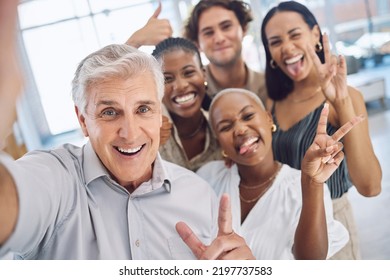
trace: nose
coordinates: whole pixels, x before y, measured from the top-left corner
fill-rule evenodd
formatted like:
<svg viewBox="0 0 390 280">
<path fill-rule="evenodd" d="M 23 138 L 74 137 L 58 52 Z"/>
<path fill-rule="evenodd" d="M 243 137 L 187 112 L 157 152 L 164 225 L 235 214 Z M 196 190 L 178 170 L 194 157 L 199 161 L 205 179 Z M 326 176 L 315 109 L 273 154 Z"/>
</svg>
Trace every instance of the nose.
<svg viewBox="0 0 390 280">
<path fill-rule="evenodd" d="M 283 42 L 281 49 L 283 54 L 287 54 L 293 50 L 294 46 L 294 44 L 289 40 L 287 40 Z"/>
<path fill-rule="evenodd" d="M 130 142 L 137 137 L 137 132 L 138 128 L 137 123 L 134 118 L 135 117 L 131 116 L 126 115 L 122 117 L 119 124 L 118 134 L 120 137 L 125 139 Z"/>
<path fill-rule="evenodd" d="M 243 122 L 237 121 L 234 130 L 234 135 L 236 136 L 240 136 L 244 135 L 247 131 L 247 126 L 242 123 Z"/>
<path fill-rule="evenodd" d="M 178 92 L 180 93 L 181 92 L 188 86 L 188 81 L 186 79 L 182 78 L 176 78 L 175 82 L 174 83 L 173 89 Z"/>
<path fill-rule="evenodd" d="M 216 29 L 214 32 L 214 40 L 216 43 L 220 43 L 223 42 L 225 37 L 223 31 L 219 29 Z"/>
</svg>

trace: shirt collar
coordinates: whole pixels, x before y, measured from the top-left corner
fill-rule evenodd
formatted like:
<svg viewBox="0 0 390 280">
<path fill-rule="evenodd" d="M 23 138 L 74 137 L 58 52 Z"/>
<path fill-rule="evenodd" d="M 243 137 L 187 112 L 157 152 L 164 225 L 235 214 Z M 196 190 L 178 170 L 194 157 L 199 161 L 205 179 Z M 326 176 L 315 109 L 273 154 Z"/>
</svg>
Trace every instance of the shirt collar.
<svg viewBox="0 0 390 280">
<path fill-rule="evenodd" d="M 164 166 L 163 161 L 159 153 L 158 153 L 154 162 L 153 167 L 152 178 L 148 181 L 143 183 L 133 192 L 131 196 L 140 196 L 158 189 L 162 187 L 164 187 L 165 191 L 169 193 L 171 192 L 171 181 L 169 176 Z"/>
<path fill-rule="evenodd" d="M 89 140 L 84 146 L 83 169 L 84 170 L 85 182 L 87 185 L 94 180 L 100 177 L 101 177 L 105 176 L 110 177 L 110 176 L 107 170 L 102 163 L 95 152 Z"/>
</svg>

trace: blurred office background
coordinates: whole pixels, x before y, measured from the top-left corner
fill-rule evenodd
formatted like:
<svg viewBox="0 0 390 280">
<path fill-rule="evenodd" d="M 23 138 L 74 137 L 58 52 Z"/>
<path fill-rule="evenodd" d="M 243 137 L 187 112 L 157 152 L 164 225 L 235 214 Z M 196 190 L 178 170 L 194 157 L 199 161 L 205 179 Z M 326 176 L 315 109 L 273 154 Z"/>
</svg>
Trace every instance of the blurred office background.
<svg viewBox="0 0 390 280">
<path fill-rule="evenodd" d="M 26 78 L 25 91 L 18 108 L 18 118 L 8 149 L 17 157 L 28 150 L 53 147 L 64 142 L 82 144 L 85 140 L 81 135 L 71 99 L 71 81 L 78 62 L 88 54 L 108 44 L 125 42 L 130 35 L 145 24 L 158 5 L 158 0 L 117 0 L 113 1 L 93 0 L 21 0 L 19 7 L 19 24 L 20 30 L 19 45 Z M 390 212 L 386 207 L 390 202 L 389 172 L 390 168 L 390 152 L 384 143 L 388 143 L 390 139 L 389 91 L 390 87 L 390 0 L 309 0 L 299 2 L 304 3 L 313 12 L 319 21 L 323 32 L 327 32 L 330 36 L 333 52 L 346 55 L 348 65 L 349 82 L 360 89 L 365 97 L 370 116 L 371 133 L 375 150 L 381 161 L 384 174 L 383 183 L 383 193 L 377 198 L 369 199 L 363 198 L 352 190 L 351 196 L 361 234 L 363 259 L 390 259 Z M 251 5 L 255 19 L 251 24 L 251 28 L 244 40 L 244 58 L 251 67 L 258 70 L 264 69 L 264 53 L 260 38 L 260 27 L 262 19 L 267 10 L 279 2 L 272 0 L 252 0 L 247 2 Z M 159 17 L 170 19 L 176 37 L 181 35 L 183 22 L 197 0 L 161 0 L 163 8 Z M 154 47 L 146 46 L 141 49 L 149 53 Z"/>
</svg>

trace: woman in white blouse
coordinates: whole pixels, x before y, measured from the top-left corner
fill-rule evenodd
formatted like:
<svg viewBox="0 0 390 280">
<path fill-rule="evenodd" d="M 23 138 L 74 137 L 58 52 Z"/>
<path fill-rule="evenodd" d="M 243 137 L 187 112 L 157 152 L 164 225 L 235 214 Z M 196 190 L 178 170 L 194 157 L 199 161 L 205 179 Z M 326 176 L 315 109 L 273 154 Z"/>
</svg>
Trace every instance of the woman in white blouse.
<svg viewBox="0 0 390 280">
<path fill-rule="evenodd" d="M 233 229 L 243 236 L 257 259 L 327 259 L 342 248 L 348 242 L 348 233 L 342 224 L 333 219 L 331 198 L 325 182 L 338 167 L 344 156 L 340 139 L 351 129 L 363 119 L 357 116 L 331 136 L 327 135 L 326 130 L 327 118 L 329 110 L 327 104 L 323 109 L 317 130 L 316 138 L 303 159 L 301 172 L 274 160 L 272 148 L 272 132 L 275 128 L 270 114 L 266 112 L 260 99 L 253 93 L 247 90 L 230 88 L 222 91 L 213 99 L 210 108 L 210 122 L 223 151 L 224 156 L 234 163 L 230 168 L 223 161 L 213 161 L 200 168 L 197 173 L 212 185 L 218 196 L 228 192 L 231 198 L 233 221 Z"/>
</svg>

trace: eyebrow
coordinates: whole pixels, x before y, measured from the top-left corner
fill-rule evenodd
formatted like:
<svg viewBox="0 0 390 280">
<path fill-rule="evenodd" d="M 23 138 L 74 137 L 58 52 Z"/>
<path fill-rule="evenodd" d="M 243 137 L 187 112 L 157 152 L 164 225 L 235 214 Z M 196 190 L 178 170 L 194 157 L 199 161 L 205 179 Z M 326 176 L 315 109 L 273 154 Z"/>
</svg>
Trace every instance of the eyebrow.
<svg viewBox="0 0 390 280">
<path fill-rule="evenodd" d="M 101 106 L 109 106 L 117 105 L 121 104 L 117 102 L 112 100 L 99 100 L 95 105 L 96 107 Z M 156 105 L 157 103 L 156 101 L 150 100 L 140 100 L 135 103 L 137 105 Z"/>
<path fill-rule="evenodd" d="M 213 28 L 211 27 L 206 27 L 202 29 L 201 28 L 200 33 L 202 33 L 213 30 Z"/>
<path fill-rule="evenodd" d="M 96 104 L 95 102 L 95 107 L 102 106 L 102 105 L 105 106 L 110 106 L 118 104 L 118 102 L 110 100 L 99 100 Z"/>
<path fill-rule="evenodd" d="M 290 34 L 296 31 L 302 29 L 299 27 L 295 27 L 297 28 L 294 28 L 288 31 L 287 33 L 290 35 L 292 35 Z M 281 36 L 279 36 L 275 35 L 277 36 L 273 36 L 269 38 L 268 39 L 268 40 L 277 39 Z"/>
<path fill-rule="evenodd" d="M 154 105 L 158 104 L 158 102 L 151 100 L 139 100 L 141 101 L 137 101 L 136 104 L 137 105 Z"/>
<path fill-rule="evenodd" d="M 207 26 L 200 30 L 200 34 L 201 33 L 213 30 L 213 28 L 209 26 Z M 231 23 L 233 21 L 229 19 L 218 23 L 217 25 L 219 26 L 227 23 Z"/>
<path fill-rule="evenodd" d="M 239 114 L 241 114 L 247 109 L 251 107 L 254 108 L 254 106 L 252 105 L 246 105 L 246 106 L 242 108 L 239 112 Z M 217 128 L 218 126 L 219 125 L 225 122 L 229 122 L 229 120 L 224 119 L 220 121 L 216 124 Z"/>
<path fill-rule="evenodd" d="M 182 70 L 187 70 L 189 68 L 194 68 L 198 67 L 194 64 L 187 64 L 180 68 L 180 72 Z M 164 71 L 164 75 L 166 73 L 172 73 L 172 71 Z M 174 70 L 173 72 L 175 72 Z"/>
</svg>

